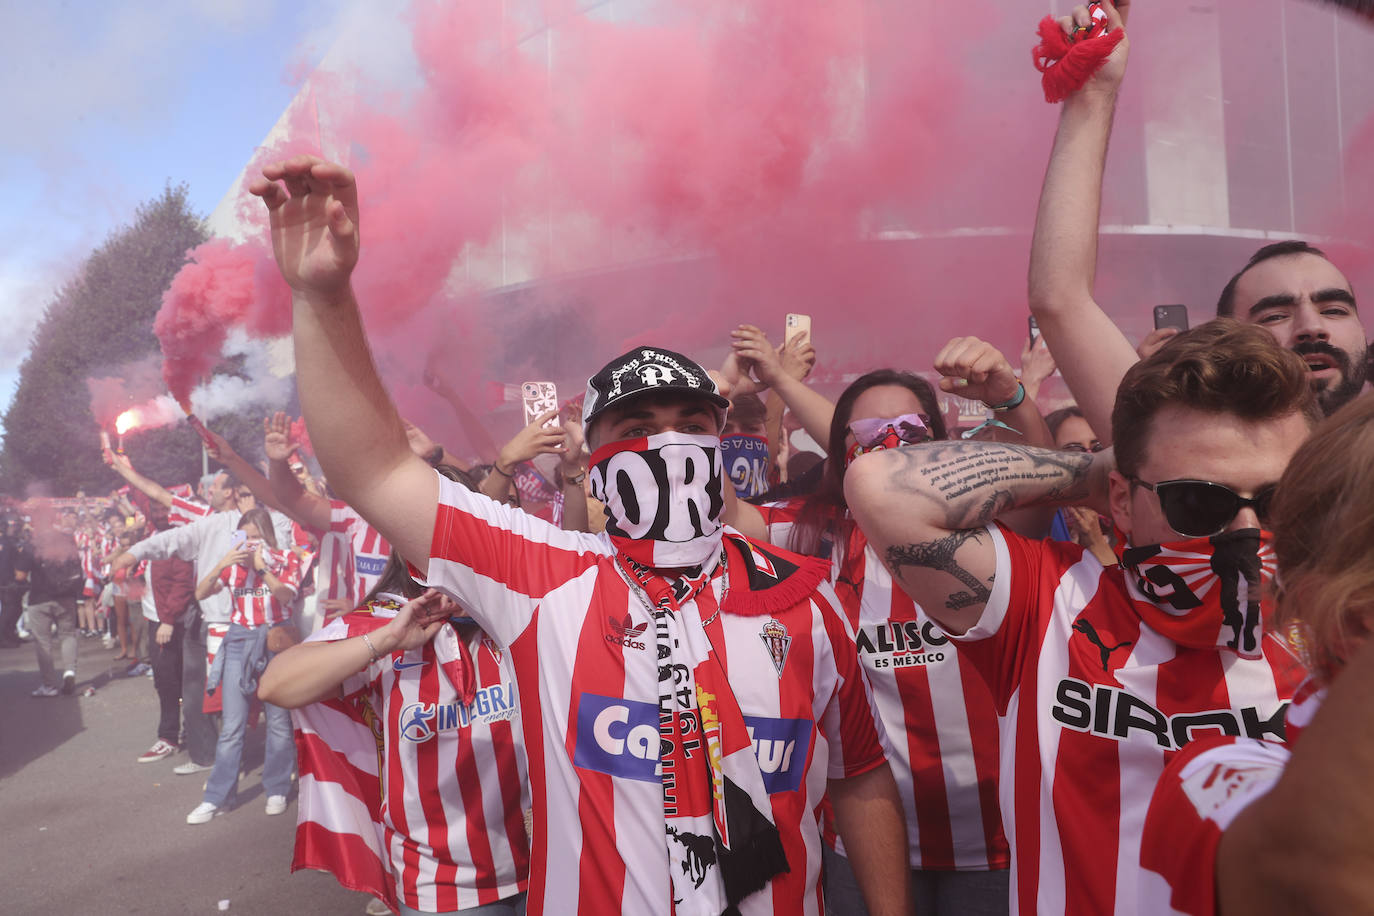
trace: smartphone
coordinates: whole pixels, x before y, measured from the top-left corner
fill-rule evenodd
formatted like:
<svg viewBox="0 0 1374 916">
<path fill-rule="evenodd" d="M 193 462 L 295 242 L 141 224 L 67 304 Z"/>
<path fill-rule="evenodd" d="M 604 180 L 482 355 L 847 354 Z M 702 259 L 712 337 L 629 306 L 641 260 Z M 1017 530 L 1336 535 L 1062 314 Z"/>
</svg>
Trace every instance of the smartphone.
<svg viewBox="0 0 1374 916">
<path fill-rule="evenodd" d="M 793 339 L 801 337 L 809 338 L 811 334 L 811 316 L 803 314 L 788 313 L 785 319 L 784 345 L 790 343 Z"/>
<path fill-rule="evenodd" d="M 230 550 L 237 550 L 242 548 L 247 544 L 248 538 L 246 531 L 243 529 L 236 529 L 231 537 L 230 546 Z"/>
<path fill-rule="evenodd" d="M 1036 319 L 1033 315 L 1028 317 L 1028 337 L 1032 345 L 1038 340 L 1039 332 L 1038 324 Z"/>
<path fill-rule="evenodd" d="M 1180 304 L 1155 305 L 1153 312 L 1155 329 L 1170 328 L 1176 328 L 1181 331 L 1186 331 L 1189 327 L 1188 315 L 1186 305 Z"/>
<path fill-rule="evenodd" d="M 525 425 L 527 426 L 549 410 L 557 411 L 559 407 L 556 386 L 554 382 L 536 382 L 526 381 L 521 386 Z M 559 418 L 557 414 L 542 425 L 546 428 L 559 425 Z"/>
</svg>

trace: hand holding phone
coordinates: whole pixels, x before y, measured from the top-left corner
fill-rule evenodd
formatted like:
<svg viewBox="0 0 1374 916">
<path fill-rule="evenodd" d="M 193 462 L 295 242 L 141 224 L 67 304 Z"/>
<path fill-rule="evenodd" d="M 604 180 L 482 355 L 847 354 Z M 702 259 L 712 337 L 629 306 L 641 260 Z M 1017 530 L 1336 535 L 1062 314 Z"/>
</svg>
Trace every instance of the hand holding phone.
<svg viewBox="0 0 1374 916">
<path fill-rule="evenodd" d="M 524 415 L 524 425 L 528 425 L 550 411 L 559 411 L 559 405 L 555 382 L 538 382 L 526 381 L 521 387 Z M 543 424 L 544 429 L 558 425 L 558 417 L 557 413 Z"/>
<path fill-rule="evenodd" d="M 1155 329 L 1174 328 L 1180 331 L 1185 331 L 1189 329 L 1189 319 L 1186 305 L 1181 304 L 1155 305 L 1153 312 Z"/>
</svg>

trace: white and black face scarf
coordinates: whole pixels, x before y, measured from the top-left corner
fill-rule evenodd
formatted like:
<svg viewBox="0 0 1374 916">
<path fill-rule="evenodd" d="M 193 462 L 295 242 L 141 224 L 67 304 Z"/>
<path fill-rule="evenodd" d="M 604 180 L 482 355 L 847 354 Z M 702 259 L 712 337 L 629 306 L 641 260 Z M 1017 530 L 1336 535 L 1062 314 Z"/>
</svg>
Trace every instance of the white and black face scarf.
<svg viewBox="0 0 1374 916">
<path fill-rule="evenodd" d="M 700 566 L 720 550 L 725 481 L 719 438 L 714 436 L 670 432 L 609 443 L 598 448 L 591 456 L 590 483 L 592 495 L 606 505 L 606 530 L 621 553 L 643 565 L 658 569 Z"/>
</svg>

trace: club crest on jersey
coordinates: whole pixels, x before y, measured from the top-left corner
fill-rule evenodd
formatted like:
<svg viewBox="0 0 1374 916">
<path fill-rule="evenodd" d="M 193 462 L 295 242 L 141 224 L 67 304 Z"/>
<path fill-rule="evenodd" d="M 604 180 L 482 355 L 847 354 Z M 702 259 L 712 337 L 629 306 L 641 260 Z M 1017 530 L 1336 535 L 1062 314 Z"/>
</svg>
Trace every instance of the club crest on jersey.
<svg viewBox="0 0 1374 916">
<path fill-rule="evenodd" d="M 502 660 L 503 656 L 503 652 L 501 648 L 490 636 L 483 634 L 481 641 L 483 645 L 495 661 L 499 664 Z"/>
<path fill-rule="evenodd" d="M 759 635 L 767 651 L 778 676 L 781 677 L 792 639 L 788 634 L 787 628 L 781 623 L 775 619 L 770 619 L 764 625 Z"/>
<path fill-rule="evenodd" d="M 608 616 L 607 621 L 610 632 L 604 635 L 605 641 L 612 644 L 644 651 L 646 645 L 642 638 L 647 628 L 647 621 L 634 624 L 628 612 L 622 619 L 618 619 L 613 616 Z"/>
</svg>

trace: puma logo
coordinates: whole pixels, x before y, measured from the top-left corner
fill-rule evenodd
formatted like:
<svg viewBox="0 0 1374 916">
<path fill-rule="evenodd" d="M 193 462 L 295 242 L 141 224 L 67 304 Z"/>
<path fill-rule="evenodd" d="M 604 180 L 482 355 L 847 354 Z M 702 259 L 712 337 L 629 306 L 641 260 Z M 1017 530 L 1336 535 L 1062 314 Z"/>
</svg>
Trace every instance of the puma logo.
<svg viewBox="0 0 1374 916">
<path fill-rule="evenodd" d="M 1111 654 L 1117 650 L 1132 645 L 1131 641 L 1124 641 L 1110 647 L 1104 644 L 1091 623 L 1083 619 L 1078 619 L 1072 626 L 1073 630 L 1083 634 L 1089 641 L 1098 648 L 1101 658 L 1101 662 L 1104 672 L 1109 671 L 1108 664 Z"/>
</svg>

